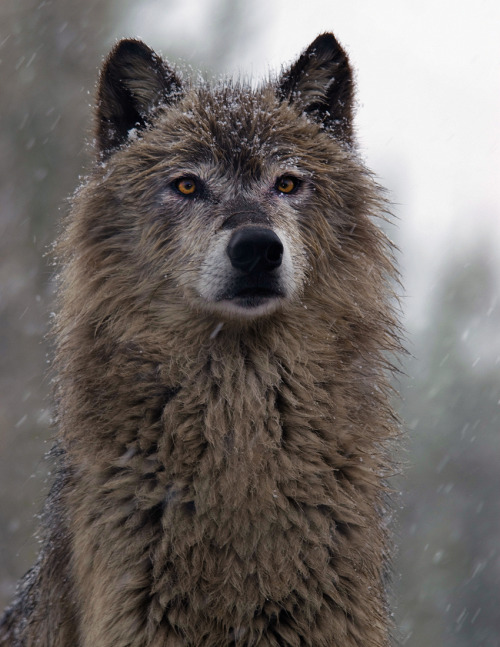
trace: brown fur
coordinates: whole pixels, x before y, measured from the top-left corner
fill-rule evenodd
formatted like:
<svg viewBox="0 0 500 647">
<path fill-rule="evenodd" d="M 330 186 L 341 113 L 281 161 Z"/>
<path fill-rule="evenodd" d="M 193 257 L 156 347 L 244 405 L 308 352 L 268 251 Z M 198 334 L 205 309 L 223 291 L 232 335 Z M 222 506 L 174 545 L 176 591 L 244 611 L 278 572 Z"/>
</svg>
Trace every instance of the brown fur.
<svg viewBox="0 0 500 647">
<path fill-rule="evenodd" d="M 385 212 L 380 192 L 352 145 L 352 78 L 347 58 L 332 35 L 321 35 L 281 79 L 255 90 L 236 84 L 182 86 L 179 76 L 139 41 L 122 41 L 113 51 L 101 76 L 97 117 L 100 159 L 86 185 L 78 191 L 59 249 L 63 264 L 57 332 L 58 475 L 47 504 L 41 555 L 0 627 L 0 645 L 15 647 L 216 647 L 237 646 L 382 647 L 390 643 L 384 584 L 387 547 L 384 480 L 391 470 L 387 444 L 397 433 L 387 385 L 388 354 L 400 347 L 390 301 L 393 272 L 387 241 L 372 220 Z M 212 295 L 221 281 L 218 246 L 226 231 L 263 223 L 279 233 L 290 256 L 283 296 L 265 301 L 261 308 L 224 306 Z M 195 177 L 205 190 L 192 199 L 176 193 L 171 182 L 184 176 Z M 298 191 L 280 196 L 275 179 L 285 174 L 300 178 Z"/>
</svg>

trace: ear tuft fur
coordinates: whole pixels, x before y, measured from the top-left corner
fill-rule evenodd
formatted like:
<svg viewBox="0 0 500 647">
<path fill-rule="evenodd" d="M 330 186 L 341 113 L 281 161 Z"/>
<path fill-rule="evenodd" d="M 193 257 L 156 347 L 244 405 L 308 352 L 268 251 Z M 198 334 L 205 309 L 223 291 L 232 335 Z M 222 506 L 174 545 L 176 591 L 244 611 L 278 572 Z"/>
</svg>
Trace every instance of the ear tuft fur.
<svg viewBox="0 0 500 647">
<path fill-rule="evenodd" d="M 102 158 L 106 158 L 126 141 L 130 130 L 135 127 L 142 129 L 147 125 L 151 111 L 160 103 L 170 103 L 181 95 L 181 83 L 177 76 L 159 56 L 141 41 L 133 39 L 124 39 L 119 42 L 112 51 L 104 64 L 99 81 L 96 131 L 99 152 Z"/>
<path fill-rule="evenodd" d="M 283 74 L 278 84 L 277 92 L 280 99 L 299 106 L 307 114 L 324 125 L 334 136 L 348 143 L 352 143 L 352 120 L 354 83 L 351 69 L 347 55 L 331 33 L 326 33 L 317 37 L 287 72 Z"/>
</svg>

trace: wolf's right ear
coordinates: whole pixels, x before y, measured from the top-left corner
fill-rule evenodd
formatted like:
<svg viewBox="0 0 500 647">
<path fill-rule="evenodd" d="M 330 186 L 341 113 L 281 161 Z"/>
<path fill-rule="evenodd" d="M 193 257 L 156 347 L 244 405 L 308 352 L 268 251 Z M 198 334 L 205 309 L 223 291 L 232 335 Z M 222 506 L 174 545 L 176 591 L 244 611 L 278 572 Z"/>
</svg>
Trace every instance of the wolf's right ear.
<svg viewBox="0 0 500 647">
<path fill-rule="evenodd" d="M 334 136 L 348 143 L 352 142 L 352 121 L 354 85 L 352 72 L 347 55 L 331 33 L 324 33 L 316 38 L 289 70 L 284 73 L 278 83 L 277 92 L 279 99 L 297 106 L 314 120 L 319 122 Z"/>
<path fill-rule="evenodd" d="M 177 76 L 158 55 L 141 41 L 132 39 L 124 39 L 119 42 L 110 53 L 104 65 L 100 76 L 97 99 L 96 132 L 98 148 L 101 158 L 105 159 L 125 142 L 131 129 L 141 129 L 147 126 L 151 111 L 160 103 L 171 103 L 181 95 L 181 83 Z"/>
</svg>

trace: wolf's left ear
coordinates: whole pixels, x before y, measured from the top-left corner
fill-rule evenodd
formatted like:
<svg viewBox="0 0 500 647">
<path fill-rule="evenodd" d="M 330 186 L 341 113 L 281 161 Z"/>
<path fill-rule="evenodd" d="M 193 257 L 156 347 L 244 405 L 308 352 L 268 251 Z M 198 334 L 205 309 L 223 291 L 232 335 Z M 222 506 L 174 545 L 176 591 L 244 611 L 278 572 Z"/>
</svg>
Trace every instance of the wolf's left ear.
<svg viewBox="0 0 500 647">
<path fill-rule="evenodd" d="M 331 33 L 326 33 L 317 37 L 289 70 L 284 73 L 278 83 L 277 93 L 280 99 L 299 106 L 305 113 L 322 124 L 336 137 L 348 143 L 352 142 L 353 78 L 351 68 L 346 54 Z"/>
<path fill-rule="evenodd" d="M 104 65 L 100 76 L 96 120 L 96 131 L 98 148 L 102 159 L 106 158 L 126 141 L 130 130 L 134 128 L 140 129 L 145 127 L 154 107 L 161 103 L 171 103 L 181 95 L 181 83 L 177 76 L 158 55 L 141 41 L 132 39 L 124 39 L 119 42 L 111 52 Z"/>
</svg>

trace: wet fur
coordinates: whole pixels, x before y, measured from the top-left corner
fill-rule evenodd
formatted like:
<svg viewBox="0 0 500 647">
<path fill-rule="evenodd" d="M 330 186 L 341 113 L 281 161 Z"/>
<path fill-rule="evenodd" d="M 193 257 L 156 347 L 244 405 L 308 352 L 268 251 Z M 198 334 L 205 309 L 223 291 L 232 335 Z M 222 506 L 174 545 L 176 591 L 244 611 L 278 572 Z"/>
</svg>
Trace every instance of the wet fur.
<svg viewBox="0 0 500 647">
<path fill-rule="evenodd" d="M 390 301 L 393 273 L 389 244 L 373 220 L 386 212 L 379 190 L 352 146 L 352 80 L 346 56 L 331 35 L 322 35 L 281 78 L 254 91 L 242 84 L 189 85 L 141 43 L 129 40 L 116 46 L 101 75 L 97 129 L 100 158 L 87 184 L 78 191 L 58 251 L 62 261 L 55 367 L 59 440 L 53 455 L 59 470 L 46 507 L 41 555 L 0 626 L 0 646 L 89 647 L 357 646 L 386 647 L 390 640 L 385 588 L 388 542 L 385 521 L 386 478 L 392 469 L 387 446 L 397 434 L 387 383 L 389 354 L 400 347 Z M 250 313 L 214 300 L 215 288 L 227 273 L 222 241 L 226 232 L 245 224 L 265 223 L 281 234 L 290 258 L 285 295 Z M 171 183 L 179 173 L 202 178 L 206 193 L 190 200 L 176 194 Z M 276 194 L 274 180 L 285 172 L 301 176 L 301 189 L 290 196 Z"/>
</svg>

